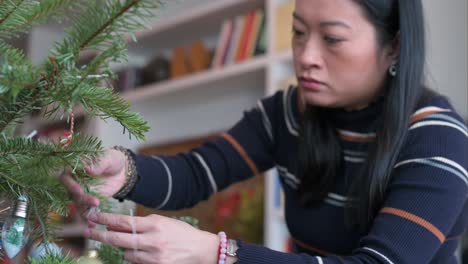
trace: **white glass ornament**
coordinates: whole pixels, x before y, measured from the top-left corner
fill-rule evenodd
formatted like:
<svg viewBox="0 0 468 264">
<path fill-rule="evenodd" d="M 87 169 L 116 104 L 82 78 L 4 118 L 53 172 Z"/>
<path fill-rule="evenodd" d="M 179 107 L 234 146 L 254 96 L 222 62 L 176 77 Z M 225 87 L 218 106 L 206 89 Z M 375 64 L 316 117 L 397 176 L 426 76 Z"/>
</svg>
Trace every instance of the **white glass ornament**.
<svg viewBox="0 0 468 264">
<path fill-rule="evenodd" d="M 77 262 L 77 264 L 103 264 L 103 262 L 98 258 L 98 254 L 97 250 L 89 250 L 86 256 L 80 257 Z"/>
<path fill-rule="evenodd" d="M 34 245 L 32 249 L 30 250 L 29 255 L 32 259 L 37 259 L 45 256 L 49 253 L 58 256 L 62 256 L 62 250 L 57 244 L 49 242 L 45 243 L 42 243 Z"/>
<path fill-rule="evenodd" d="M 2 228 L 2 240 L 4 251 L 10 259 L 14 258 L 23 248 L 28 241 L 29 233 L 29 226 L 27 218 L 28 203 L 26 196 L 21 196 L 17 201 L 14 209 L 10 217 L 6 219 Z"/>
</svg>

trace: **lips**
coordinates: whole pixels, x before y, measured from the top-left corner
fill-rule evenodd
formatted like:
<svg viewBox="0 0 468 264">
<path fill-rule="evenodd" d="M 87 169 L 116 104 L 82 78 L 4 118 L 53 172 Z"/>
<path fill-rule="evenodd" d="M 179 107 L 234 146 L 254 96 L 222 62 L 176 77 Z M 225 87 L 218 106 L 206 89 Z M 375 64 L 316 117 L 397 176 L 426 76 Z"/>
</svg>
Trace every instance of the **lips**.
<svg viewBox="0 0 468 264">
<path fill-rule="evenodd" d="M 325 83 L 317 80 L 313 78 L 304 77 L 300 77 L 299 80 L 301 87 L 302 87 L 307 90 L 312 91 L 319 91 L 325 87 L 326 85 Z"/>
</svg>

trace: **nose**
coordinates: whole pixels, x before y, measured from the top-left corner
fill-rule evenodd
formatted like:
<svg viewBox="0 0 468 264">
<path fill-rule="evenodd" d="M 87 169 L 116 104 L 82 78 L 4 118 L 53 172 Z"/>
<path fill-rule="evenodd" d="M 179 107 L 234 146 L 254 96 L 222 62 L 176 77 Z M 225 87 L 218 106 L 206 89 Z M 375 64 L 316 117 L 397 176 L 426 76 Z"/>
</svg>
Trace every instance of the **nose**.
<svg viewBox="0 0 468 264">
<path fill-rule="evenodd" d="M 318 42 L 311 38 L 305 44 L 299 51 L 298 58 L 302 69 L 306 70 L 311 69 L 321 69 L 323 66 L 323 60 L 321 48 Z"/>
</svg>

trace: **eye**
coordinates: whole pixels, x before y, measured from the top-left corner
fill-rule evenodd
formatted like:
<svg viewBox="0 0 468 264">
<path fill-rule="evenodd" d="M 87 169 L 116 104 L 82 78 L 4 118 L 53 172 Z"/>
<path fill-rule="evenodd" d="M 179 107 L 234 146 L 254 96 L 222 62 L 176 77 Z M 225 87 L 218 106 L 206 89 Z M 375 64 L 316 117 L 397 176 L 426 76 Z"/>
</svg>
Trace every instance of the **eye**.
<svg viewBox="0 0 468 264">
<path fill-rule="evenodd" d="M 345 40 L 343 39 L 342 39 L 334 37 L 329 36 L 325 36 L 324 38 L 325 42 L 326 42 L 331 45 L 335 45 Z"/>
<path fill-rule="evenodd" d="M 292 31 L 294 37 L 300 37 L 304 35 L 305 34 L 304 32 L 299 30 L 295 28 L 293 28 Z"/>
</svg>

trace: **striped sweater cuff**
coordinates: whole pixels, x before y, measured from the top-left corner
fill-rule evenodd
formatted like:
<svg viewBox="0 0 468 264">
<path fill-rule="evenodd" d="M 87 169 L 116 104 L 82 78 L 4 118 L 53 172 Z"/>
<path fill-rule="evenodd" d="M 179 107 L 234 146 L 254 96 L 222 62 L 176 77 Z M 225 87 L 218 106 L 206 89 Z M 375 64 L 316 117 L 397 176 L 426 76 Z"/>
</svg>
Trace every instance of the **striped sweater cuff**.
<svg viewBox="0 0 468 264">
<path fill-rule="evenodd" d="M 238 239 L 238 244 L 239 248 L 237 252 L 238 258 L 237 264 L 282 264 L 286 263 L 295 264 L 323 264 L 322 258 L 318 257 L 314 257 L 309 255 L 303 254 L 297 254 L 285 253 L 269 249 L 263 246 L 252 244 L 246 243 Z"/>
</svg>

